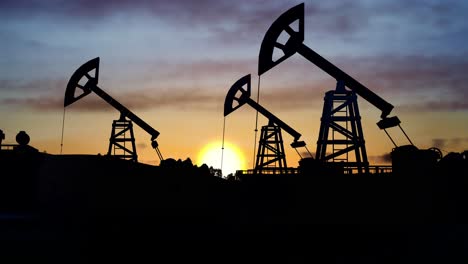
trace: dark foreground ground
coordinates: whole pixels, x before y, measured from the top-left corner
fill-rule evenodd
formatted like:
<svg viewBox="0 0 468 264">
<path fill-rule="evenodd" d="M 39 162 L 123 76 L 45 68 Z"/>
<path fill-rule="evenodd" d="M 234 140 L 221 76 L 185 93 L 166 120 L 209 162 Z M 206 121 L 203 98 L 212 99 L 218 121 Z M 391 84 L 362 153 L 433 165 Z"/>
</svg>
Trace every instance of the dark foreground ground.
<svg viewBox="0 0 468 264">
<path fill-rule="evenodd" d="M 406 173 L 390 176 L 333 176 L 308 174 L 300 176 L 250 177 L 241 182 L 224 180 L 207 174 L 203 171 L 188 166 L 158 167 L 115 160 L 96 156 L 60 156 L 38 155 L 0 155 L 0 242 L 0 263 L 236 263 L 466 263 L 468 259 L 467 166 L 459 164 L 442 164 L 428 168 L 409 169 Z"/>
</svg>

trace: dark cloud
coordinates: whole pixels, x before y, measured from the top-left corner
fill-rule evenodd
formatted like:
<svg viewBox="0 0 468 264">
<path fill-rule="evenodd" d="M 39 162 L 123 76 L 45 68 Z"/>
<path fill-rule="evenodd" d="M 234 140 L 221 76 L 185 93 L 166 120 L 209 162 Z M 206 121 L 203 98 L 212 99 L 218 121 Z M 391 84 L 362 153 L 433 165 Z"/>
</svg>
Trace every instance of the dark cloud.
<svg viewBox="0 0 468 264">
<path fill-rule="evenodd" d="M 375 89 L 388 90 L 392 92 L 397 91 L 433 91 L 442 87 L 451 91 L 455 91 L 468 93 L 468 87 L 466 84 L 468 80 L 468 75 L 465 73 L 468 66 L 468 61 L 465 56 L 415 56 L 379 55 L 375 56 L 346 58 L 337 58 L 338 64 L 343 65 L 342 69 L 350 74 L 354 73 L 356 79 L 360 79 L 369 82 L 368 86 L 375 86 Z"/>
<path fill-rule="evenodd" d="M 0 90 L 7 90 L 16 85 L 17 85 L 15 81 L 10 79 L 0 79 Z"/>
<path fill-rule="evenodd" d="M 300 154 L 301 157 L 304 158 L 311 158 L 309 157 L 315 158 L 316 154 L 315 152 L 310 152 L 310 153 L 306 151 L 301 151 Z M 310 148 L 310 146 L 306 146 L 309 148 Z"/>
<path fill-rule="evenodd" d="M 387 163 L 391 163 L 392 160 L 391 157 L 390 153 L 386 153 L 376 157 L 376 160 L 380 162 Z"/>
<path fill-rule="evenodd" d="M 149 146 L 145 143 L 138 143 L 136 147 L 139 149 L 144 149 L 148 147 Z"/>
<path fill-rule="evenodd" d="M 286 3 L 274 5 L 270 4 L 266 5 L 253 1 L 242 3 L 235 1 L 217 1 L 213 0 L 191 1 L 175 0 L 169 1 L 165 0 L 147 1 L 98 1 L 77 0 L 73 1 L 65 1 L 60 4 L 50 1 L 39 2 L 19 1 L 1 1 L 0 6 L 0 14 L 7 16 L 23 16 L 27 18 L 38 16 L 62 21 L 66 23 L 70 22 L 82 24 L 87 27 L 94 22 L 104 20 L 123 13 L 131 17 L 136 17 L 144 15 L 157 21 L 166 22 L 168 27 L 211 32 L 212 37 L 226 44 L 256 39 L 251 33 L 264 32 L 277 16 L 292 6 Z"/>
<path fill-rule="evenodd" d="M 441 111 L 447 111 L 451 112 L 456 111 L 468 111 L 468 101 L 447 101 L 443 102 L 433 101 L 428 102 L 417 102 L 410 104 L 403 104 L 397 106 L 399 110 L 406 111 L 419 111 L 423 112 L 432 111 L 436 112 Z M 464 100 L 461 97 L 460 100 Z"/>
<path fill-rule="evenodd" d="M 465 56 L 398 56 L 382 55 L 380 56 L 354 57 L 338 57 L 329 59 L 338 67 L 366 86 L 372 91 L 386 100 L 400 110 L 409 111 L 468 111 L 468 75 L 466 71 L 468 67 L 468 61 Z M 305 81 L 307 77 L 311 74 L 311 68 L 299 63 L 294 65 L 290 64 L 285 71 L 290 72 L 284 75 L 296 75 L 304 81 L 296 80 L 297 84 L 291 84 L 291 86 L 302 86 L 296 90 L 283 88 L 289 86 L 288 84 L 276 88 L 282 91 L 271 95 L 263 95 L 263 91 L 273 88 L 269 87 L 262 90 L 262 99 L 271 96 L 278 96 L 284 99 L 279 103 L 288 104 L 300 104 L 306 101 L 299 98 L 304 97 L 315 102 L 321 103 L 318 99 L 322 98 L 325 91 L 329 90 L 334 83 L 323 79 Z M 327 77 L 326 72 L 319 72 L 320 76 Z"/>
<path fill-rule="evenodd" d="M 465 57 L 385 56 L 373 56 L 375 57 L 335 58 L 330 59 L 338 66 L 373 91 L 396 106 L 399 110 L 410 111 L 468 111 L 468 75 L 464 74 L 468 66 L 468 61 Z M 154 80 L 160 83 L 178 82 L 172 87 L 157 87 L 129 92 L 121 92 L 116 94 L 117 99 L 121 98 L 121 102 L 131 109 L 144 109 L 166 107 L 206 109 L 221 109 L 226 93 L 237 77 L 241 77 L 255 63 L 255 59 L 221 61 L 213 60 L 204 60 L 181 64 L 168 64 L 149 73 L 158 72 L 143 78 L 139 86 L 150 87 Z M 333 78 L 309 79 L 311 67 L 304 67 L 304 63 L 291 63 L 284 70 L 285 79 L 280 82 L 271 82 L 273 76 L 268 76 L 267 85 L 261 85 L 261 102 L 267 108 L 271 106 L 281 110 L 302 109 L 310 107 L 321 108 L 324 93 L 334 86 Z M 2 99 L 2 103 L 12 105 L 28 105 L 34 109 L 49 110 L 61 108 L 63 104 L 63 96 L 67 80 L 62 79 L 12 80 L 0 79 L 0 91 L 18 91 L 28 95 L 7 99 Z M 85 111 L 97 111 L 111 109 L 96 96 L 90 96 L 73 107 Z M 252 96 L 256 98 L 256 82 L 253 74 Z M 125 83 L 125 77 L 118 77 L 114 82 Z M 33 98 L 31 94 L 40 94 L 41 96 Z M 329 76 L 323 72 L 320 76 Z"/>
<path fill-rule="evenodd" d="M 0 2 L 0 8 L 5 14 L 20 15 L 27 17 L 43 15 L 60 17 L 70 19 L 98 20 L 121 13 L 140 15 L 145 13 L 158 19 L 162 19 L 168 21 L 174 25 L 198 26 L 199 25 L 219 25 L 220 22 L 227 23 L 235 21 L 241 21 L 240 24 L 249 25 L 254 25 L 263 18 L 271 17 L 280 13 L 291 5 L 287 3 L 273 4 L 266 5 L 260 1 L 251 1 L 240 3 L 235 1 L 221 0 L 201 0 L 197 1 L 175 0 L 148 0 L 132 1 L 128 0 L 104 1 L 83 0 L 61 1 L 7 1 Z"/>
<path fill-rule="evenodd" d="M 159 78 L 170 80 L 179 79 L 188 79 L 193 80 L 194 78 L 199 79 L 217 79 L 221 76 L 232 76 L 235 74 L 244 74 L 248 73 L 248 69 L 252 69 L 252 64 L 254 69 L 257 62 L 256 58 L 251 59 L 240 59 L 218 60 L 201 60 L 185 63 L 167 63 L 162 69 L 158 68 L 156 72 Z M 150 76 L 154 76 L 153 71 Z M 216 78 L 212 77 L 216 76 Z"/>
<path fill-rule="evenodd" d="M 17 79 L 0 79 L 0 91 L 6 91 L 29 92 L 41 92 L 45 91 L 54 92 L 62 92 L 64 93 L 68 80 L 62 79 L 37 79 L 33 80 Z"/>
<path fill-rule="evenodd" d="M 286 89 L 269 89 L 265 88 L 261 90 L 260 100 L 260 104 L 268 108 L 270 105 L 276 109 L 287 110 L 294 110 L 308 108 L 322 108 L 322 104 L 320 104 L 323 100 L 323 88 L 324 86 L 319 83 L 314 83 L 313 85 L 293 86 L 289 87 Z"/>
<path fill-rule="evenodd" d="M 444 152 L 450 152 L 456 149 L 464 148 L 468 148 L 468 137 L 457 137 L 455 138 L 434 138 L 432 141 L 432 146 L 438 148 Z"/>
<path fill-rule="evenodd" d="M 437 138 L 432 140 L 432 145 L 437 148 L 444 149 L 446 145 L 447 141 L 447 139 Z"/>
<path fill-rule="evenodd" d="M 153 90 L 135 91 L 116 94 L 114 98 L 130 109 L 134 110 L 141 109 L 154 109 L 163 108 L 220 111 L 221 113 L 225 98 L 225 93 L 210 92 L 210 89 L 202 90 L 174 89 L 164 92 L 159 92 L 155 89 Z M 267 106 L 273 106 L 281 108 L 282 110 L 299 109 L 312 105 L 312 102 L 318 98 L 314 93 L 310 93 L 309 88 L 299 87 L 293 87 L 286 90 L 275 90 L 265 91 L 261 98 L 261 104 Z M 63 109 L 63 97 L 51 96 L 41 96 L 33 98 L 7 98 L 0 101 L 4 105 L 28 107 L 36 110 L 45 111 L 57 111 Z M 70 106 L 75 111 L 111 111 L 113 108 L 99 98 L 91 94 Z"/>
<path fill-rule="evenodd" d="M 221 40 L 228 44 L 234 40 L 248 41 L 253 38 L 251 33 L 264 32 L 278 16 L 301 1 L 247 1 L 211 0 L 188 1 L 184 0 L 145 0 L 135 1 L 125 0 L 105 1 L 83 0 L 61 1 L 45 1 L 8 0 L 0 2 L 0 12 L 4 17 L 15 16 L 33 17 L 31 16 L 55 17 L 64 21 L 78 20 L 91 24 L 96 21 L 124 13 L 136 16 L 146 15 L 167 22 L 170 26 L 195 27 L 205 28 L 215 33 Z M 364 31 L 372 25 L 376 19 L 384 15 L 397 18 L 401 16 L 417 24 L 423 24 L 436 29 L 445 29 L 451 24 L 459 22 L 456 18 L 465 16 L 460 16 L 460 10 L 464 10 L 463 4 L 456 1 L 423 3 L 408 1 L 381 1 L 375 2 L 353 1 L 321 1 L 305 4 L 307 31 L 312 32 L 352 36 L 355 32 Z"/>
<path fill-rule="evenodd" d="M 337 58 L 337 65 L 356 79 L 365 85 L 371 90 L 392 103 L 392 98 L 399 100 L 398 108 L 402 110 L 433 111 L 463 111 L 468 110 L 468 75 L 465 73 L 468 68 L 468 61 L 465 56 L 456 57 L 452 56 L 394 56 L 386 55 L 382 56 L 347 58 Z"/>
<path fill-rule="evenodd" d="M 416 110 L 420 111 L 431 110 L 435 111 L 456 110 L 468 110 L 468 76 L 465 71 L 468 67 L 468 59 L 464 56 L 457 57 L 451 56 L 397 56 L 383 55 L 381 56 L 353 57 L 339 57 L 329 59 L 343 70 L 365 85 L 372 91 L 383 97 L 391 103 L 395 100 L 400 100 L 397 106 L 404 110 Z M 325 72 L 318 71 L 317 79 L 313 80 L 307 79 L 311 74 L 312 68 L 303 63 L 290 63 L 284 70 L 284 76 L 298 76 L 289 83 L 278 83 L 268 87 L 262 87 L 261 98 L 277 102 L 288 108 L 288 104 L 300 105 L 308 100 L 316 102 L 323 97 L 323 93 L 333 87 L 334 83 L 318 77 L 329 77 Z M 214 75 L 229 78 L 234 74 L 245 72 L 251 65 L 257 62 L 253 60 L 238 60 L 234 61 L 204 61 L 172 66 L 160 76 L 166 78 L 191 78 L 212 79 Z M 229 84 L 224 87 L 218 87 L 217 89 L 227 89 Z M 271 90 L 276 90 L 273 94 Z"/>
<path fill-rule="evenodd" d="M 205 93 L 196 93 L 192 91 L 178 91 L 169 93 L 160 93 L 157 95 L 152 91 L 144 90 L 146 91 L 136 91 L 128 93 L 119 93 L 114 98 L 131 110 L 144 109 L 170 108 L 185 109 L 213 109 L 219 100 L 224 98 L 218 96 Z M 63 97 L 51 96 L 41 96 L 34 98 L 12 98 L 2 99 L 0 103 L 7 105 L 28 107 L 36 110 L 45 111 L 55 111 L 63 109 Z M 80 111 L 112 111 L 113 109 L 110 105 L 95 95 L 91 94 L 68 107 Z"/>
<path fill-rule="evenodd" d="M 308 2 L 305 6 L 305 24 L 307 25 L 306 30 L 310 32 L 324 32 L 334 34 L 346 34 L 360 31 L 369 25 L 370 18 L 372 14 L 367 7 L 358 1 L 335 1 L 337 2 L 321 3 L 312 3 L 311 6 Z"/>
</svg>

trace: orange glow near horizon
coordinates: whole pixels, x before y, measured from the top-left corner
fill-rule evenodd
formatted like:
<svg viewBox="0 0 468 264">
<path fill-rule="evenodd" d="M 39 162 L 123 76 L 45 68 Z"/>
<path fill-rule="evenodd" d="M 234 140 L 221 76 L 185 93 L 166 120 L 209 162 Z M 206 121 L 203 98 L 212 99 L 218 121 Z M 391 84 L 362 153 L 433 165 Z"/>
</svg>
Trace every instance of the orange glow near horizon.
<svg viewBox="0 0 468 264">
<path fill-rule="evenodd" d="M 221 168 L 223 172 L 223 175 L 234 174 L 236 170 L 242 170 L 246 169 L 246 164 L 245 157 L 242 151 L 236 146 L 228 142 L 225 142 L 223 151 L 221 142 L 213 142 L 205 145 L 198 155 L 197 164 L 200 165 L 205 164 L 214 168 Z"/>
</svg>

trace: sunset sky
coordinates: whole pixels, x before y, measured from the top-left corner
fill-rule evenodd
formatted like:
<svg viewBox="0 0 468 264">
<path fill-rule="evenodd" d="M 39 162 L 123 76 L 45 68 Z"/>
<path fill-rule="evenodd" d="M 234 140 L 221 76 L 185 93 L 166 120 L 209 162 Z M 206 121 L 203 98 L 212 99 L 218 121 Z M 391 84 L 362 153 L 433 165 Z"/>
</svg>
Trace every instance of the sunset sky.
<svg viewBox="0 0 468 264">
<path fill-rule="evenodd" d="M 197 164 L 200 151 L 207 145 L 218 142 L 221 151 L 224 98 L 231 85 L 241 77 L 251 72 L 253 87 L 256 91 L 258 54 L 263 37 L 270 25 L 281 13 L 303 1 L 216 1 L 212 0 L 192 1 L 171 0 L 137 1 L 123 0 L 113 1 L 69 0 L 41 1 L 5 0 L 0 3 L 0 127 L 6 135 L 5 143 L 14 143 L 15 134 L 24 129 L 30 136 L 32 146 L 52 154 L 60 154 L 64 92 L 69 78 L 80 65 L 96 57 L 101 58 L 99 86 L 161 133 L 158 140 L 164 158 L 185 159 L 189 157 Z M 468 150 L 468 23 L 466 17 L 468 1 L 374 1 L 361 0 L 357 1 L 305 1 L 305 38 L 304 43 L 395 106 L 392 114 L 399 117 L 406 132 L 418 148 L 438 147 L 444 152 Z M 300 133 L 311 151 L 315 152 L 324 93 L 335 87 L 335 80 L 297 54 L 261 76 L 260 103 Z M 94 154 L 107 152 L 112 120 L 119 118 L 119 113 L 93 93 L 66 108 L 63 154 Z M 252 168 L 255 119 L 255 111 L 246 105 L 226 118 L 226 141 L 238 147 L 246 159 L 246 167 Z M 392 143 L 376 124 L 381 112 L 362 98 L 359 102 L 370 163 L 385 163 L 385 157 L 392 149 Z M 150 147 L 150 135 L 135 127 L 139 162 L 158 164 L 157 156 Z M 296 167 L 299 157 L 289 145 L 293 138 L 284 134 L 289 166 Z M 400 145 L 409 144 L 396 128 L 388 131 Z M 259 126 L 267 124 L 267 120 L 260 117 Z"/>
</svg>

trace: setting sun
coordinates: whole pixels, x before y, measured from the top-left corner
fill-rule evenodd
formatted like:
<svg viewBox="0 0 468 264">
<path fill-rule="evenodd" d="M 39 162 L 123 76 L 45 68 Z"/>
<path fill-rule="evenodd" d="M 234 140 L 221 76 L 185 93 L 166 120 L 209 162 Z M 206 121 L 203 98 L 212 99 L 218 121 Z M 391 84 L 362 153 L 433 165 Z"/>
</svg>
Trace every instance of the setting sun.
<svg viewBox="0 0 468 264">
<path fill-rule="evenodd" d="M 214 168 L 218 168 L 222 169 L 223 176 L 233 173 L 234 174 L 237 170 L 241 170 L 246 169 L 245 162 L 245 158 L 242 152 L 237 147 L 232 144 L 225 142 L 224 149 L 224 153 L 222 150 L 222 144 L 220 141 L 215 143 L 211 143 L 205 146 L 199 154 L 198 159 L 198 165 L 202 165 L 204 163 Z M 221 161 L 222 156 L 223 156 L 223 160 Z"/>
</svg>

